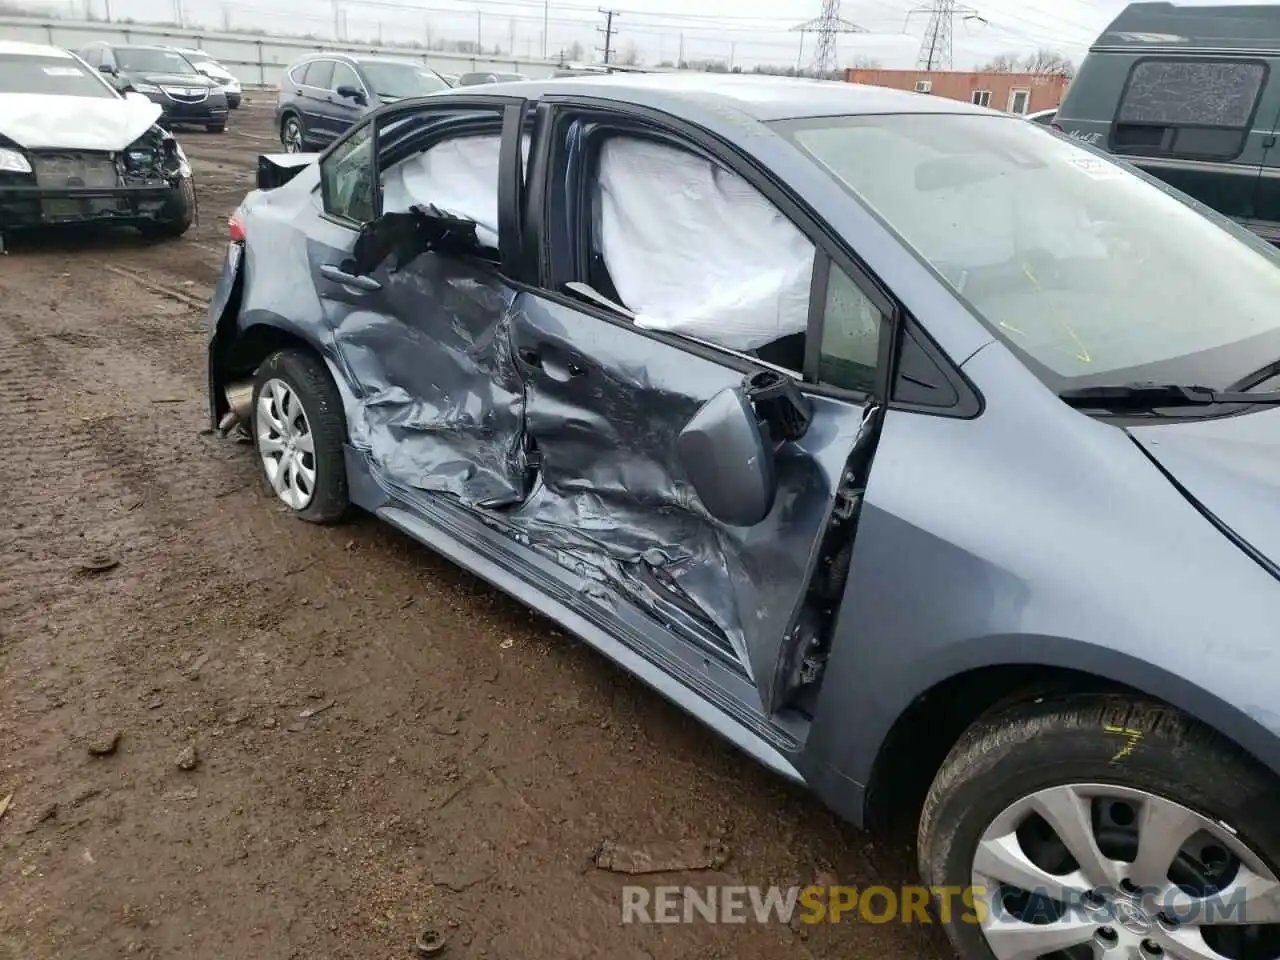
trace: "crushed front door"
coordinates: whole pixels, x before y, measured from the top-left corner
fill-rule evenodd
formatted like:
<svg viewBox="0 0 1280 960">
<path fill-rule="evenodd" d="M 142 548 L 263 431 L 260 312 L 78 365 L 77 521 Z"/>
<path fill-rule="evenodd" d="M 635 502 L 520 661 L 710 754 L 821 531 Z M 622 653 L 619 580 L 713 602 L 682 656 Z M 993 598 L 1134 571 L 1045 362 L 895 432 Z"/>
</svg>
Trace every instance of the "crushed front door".
<svg viewBox="0 0 1280 960">
<path fill-rule="evenodd" d="M 859 436 L 865 410 L 855 402 L 814 397 L 811 424 L 800 441 L 779 446 L 777 464 L 778 492 L 772 512 L 755 527 L 730 527 L 707 516 L 677 460 L 676 438 L 704 404 L 724 389 L 741 387 L 745 373 L 714 360 L 532 294 L 520 294 L 511 317 L 512 343 L 526 386 L 526 428 L 539 457 L 541 481 L 528 502 L 507 518 L 541 544 L 555 546 L 568 561 L 590 568 L 658 617 L 673 596 L 697 608 L 723 639 L 723 655 L 756 683 L 766 712 L 776 705 L 783 649 L 803 607 L 846 466 Z"/>
</svg>

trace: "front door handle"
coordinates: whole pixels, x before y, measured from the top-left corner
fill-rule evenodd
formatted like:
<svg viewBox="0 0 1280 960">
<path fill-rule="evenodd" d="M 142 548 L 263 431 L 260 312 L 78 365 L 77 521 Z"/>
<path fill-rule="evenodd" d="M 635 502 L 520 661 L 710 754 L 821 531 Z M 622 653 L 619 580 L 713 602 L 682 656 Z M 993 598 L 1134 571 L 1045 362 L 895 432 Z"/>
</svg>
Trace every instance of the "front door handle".
<svg viewBox="0 0 1280 960">
<path fill-rule="evenodd" d="M 371 277 L 349 273 L 332 264 L 325 264 L 320 267 L 321 275 L 331 281 L 363 291 L 373 292 L 381 289 L 381 284 Z"/>
</svg>

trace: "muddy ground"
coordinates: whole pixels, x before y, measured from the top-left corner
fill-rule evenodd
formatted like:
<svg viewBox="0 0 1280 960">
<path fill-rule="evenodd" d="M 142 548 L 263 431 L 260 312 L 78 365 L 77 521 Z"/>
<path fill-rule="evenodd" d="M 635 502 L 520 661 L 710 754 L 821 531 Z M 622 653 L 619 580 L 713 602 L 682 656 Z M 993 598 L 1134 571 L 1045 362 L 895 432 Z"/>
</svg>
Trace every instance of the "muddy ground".
<svg viewBox="0 0 1280 960">
<path fill-rule="evenodd" d="M 447 935 L 446 958 L 930 958 L 948 956 L 934 930 L 846 919 L 837 926 L 621 923 L 623 876 L 593 867 L 592 852 L 607 838 L 626 845 L 722 838 L 732 857 L 719 869 L 639 878 L 642 884 L 901 883 L 911 876 L 909 856 L 842 825 L 811 798 L 768 773 L 592 651 L 417 544 L 364 516 L 337 528 L 319 528 L 287 518 L 261 488 L 249 448 L 206 435 L 204 310 L 224 248 L 226 218 L 251 184 L 257 153 L 276 149 L 268 100 L 258 96 L 236 112 L 227 134 L 180 133 L 197 173 L 202 224 L 180 241 L 148 246 L 129 231 L 15 240 L 0 261 L 0 414 L 6 445 L 0 460 L 0 799 L 14 795 L 0 822 L 0 958 L 183 958 L 189 960 L 410 957 L 424 927 Z"/>
</svg>

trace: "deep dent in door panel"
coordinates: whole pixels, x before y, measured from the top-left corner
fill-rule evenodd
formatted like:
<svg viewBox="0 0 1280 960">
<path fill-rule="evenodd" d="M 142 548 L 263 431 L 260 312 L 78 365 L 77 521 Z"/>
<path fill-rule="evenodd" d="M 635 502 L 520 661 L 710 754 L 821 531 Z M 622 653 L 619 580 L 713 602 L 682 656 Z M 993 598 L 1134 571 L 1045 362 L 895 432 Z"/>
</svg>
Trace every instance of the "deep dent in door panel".
<svg viewBox="0 0 1280 960">
<path fill-rule="evenodd" d="M 739 385 L 744 375 L 680 349 L 524 294 L 511 315 L 515 353 L 534 350 L 584 362 L 584 376 L 565 379 L 526 371 L 526 430 L 539 449 L 541 482 L 528 501 L 505 518 L 513 527 L 589 567 L 651 609 L 652 588 L 638 577 L 645 563 L 667 577 L 725 634 L 737 658 L 764 690 L 771 689 L 781 646 L 807 590 L 818 547 L 835 499 L 834 492 L 857 435 L 861 410 L 836 401 L 817 400 L 813 425 L 800 442 L 783 444 L 777 453 L 778 498 L 764 521 L 749 528 L 728 527 L 706 514 L 676 459 L 675 438 L 703 403 L 725 388 Z"/>
<path fill-rule="evenodd" d="M 381 266 L 371 275 L 383 285 L 376 297 L 379 309 L 352 310 L 339 318 L 335 330 L 337 345 L 363 392 L 350 418 L 359 425 L 352 432 L 378 469 L 396 483 L 423 490 L 451 494 L 468 506 L 499 506 L 524 500 L 527 470 L 521 440 L 524 401 L 522 384 L 511 357 L 508 314 L 514 294 L 488 269 L 428 254 L 394 273 Z"/>
<path fill-rule="evenodd" d="M 604 604 L 616 590 L 667 622 L 673 594 L 692 604 L 723 637 L 724 654 L 757 683 L 767 701 L 792 620 L 805 598 L 839 480 L 860 427 L 860 407 L 816 397 L 813 424 L 800 442 L 783 444 L 777 451 L 778 498 L 767 519 L 749 528 L 731 528 L 708 516 L 676 460 L 675 438 L 702 405 L 722 389 L 741 386 L 744 374 L 676 347 L 526 294 L 516 295 L 489 270 L 442 257 L 423 256 L 400 272 L 380 268 L 372 275 L 384 285 L 372 304 L 337 317 L 336 342 L 361 391 L 351 402 L 352 439 L 388 481 L 414 489 L 451 495 L 499 528 L 602 587 L 590 594 Z M 541 350 L 548 359 L 545 375 L 520 363 L 520 350 Z M 525 436 L 536 446 L 538 470 L 530 470 Z M 538 477 L 526 499 L 527 477 Z"/>
</svg>

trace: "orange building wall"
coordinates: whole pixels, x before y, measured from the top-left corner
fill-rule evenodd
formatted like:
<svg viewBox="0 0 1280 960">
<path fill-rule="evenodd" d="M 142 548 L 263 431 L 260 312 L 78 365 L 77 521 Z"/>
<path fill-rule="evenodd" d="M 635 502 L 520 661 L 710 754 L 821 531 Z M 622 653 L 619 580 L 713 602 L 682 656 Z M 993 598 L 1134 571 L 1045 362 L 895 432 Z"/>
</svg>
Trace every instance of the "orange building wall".
<svg viewBox="0 0 1280 960">
<path fill-rule="evenodd" d="M 1012 105 L 1012 91 L 1020 89 L 1029 91 L 1028 105 L 1024 113 L 1031 113 L 1057 107 L 1063 99 L 1068 82 L 1066 76 L 1038 74 L 862 69 L 850 69 L 846 71 L 846 81 L 910 91 L 915 90 L 917 81 L 926 80 L 932 83 L 931 95 L 972 103 L 974 91 L 990 90 L 990 108 L 1000 110 L 1010 110 Z"/>
</svg>

